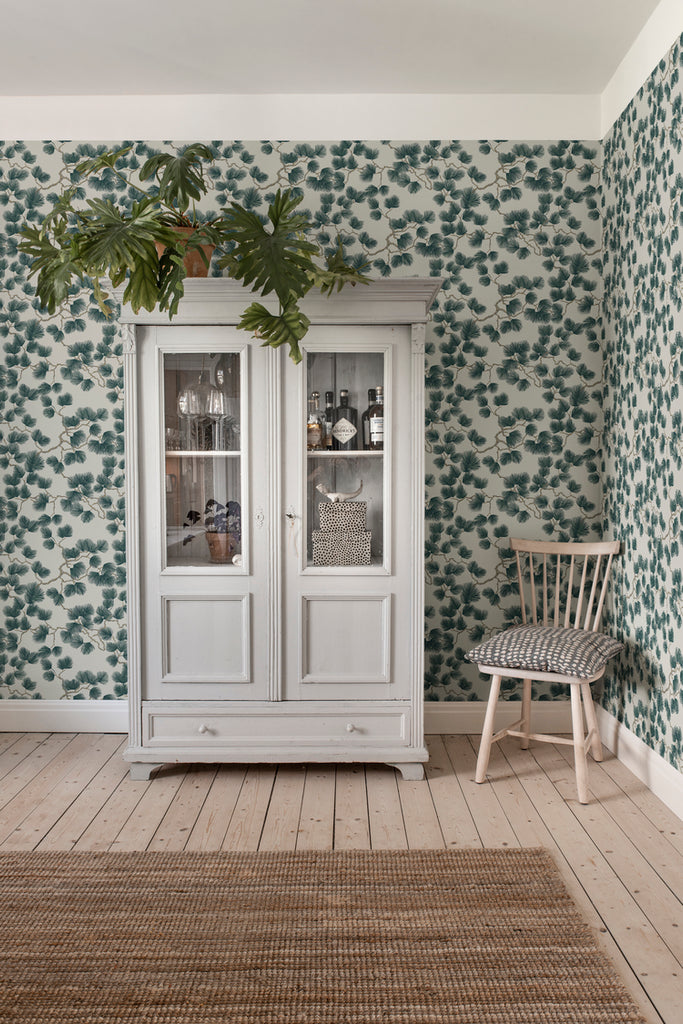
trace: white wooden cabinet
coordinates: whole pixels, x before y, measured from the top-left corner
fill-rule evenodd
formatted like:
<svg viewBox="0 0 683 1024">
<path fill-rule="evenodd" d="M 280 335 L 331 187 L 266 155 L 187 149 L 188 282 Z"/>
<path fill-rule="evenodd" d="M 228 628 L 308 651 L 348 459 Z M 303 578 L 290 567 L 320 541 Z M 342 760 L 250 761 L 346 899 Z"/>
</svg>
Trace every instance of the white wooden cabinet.
<svg viewBox="0 0 683 1024">
<path fill-rule="evenodd" d="M 441 282 L 437 279 L 407 279 L 350 288 L 331 298 L 312 298 L 304 307 L 313 324 L 302 345 L 303 361 L 296 367 L 286 352 L 264 347 L 234 326 L 251 298 L 240 285 L 221 279 L 187 280 L 185 296 L 175 319 L 124 309 L 121 318 L 125 358 L 130 742 L 125 754 L 134 778 L 147 778 L 154 767 L 172 762 L 383 762 L 396 765 L 406 778 L 420 778 L 427 755 L 423 737 L 423 506 L 424 333 L 428 311 Z M 311 392 L 333 391 L 335 406 L 344 387 L 358 415 L 359 450 L 307 449 L 307 403 Z M 383 447 L 365 450 L 361 433 L 368 389 L 381 384 L 385 395 Z M 330 534 L 327 493 L 355 493 L 356 507 L 337 508 L 333 515 L 365 514 L 366 522 Z M 216 523 L 227 525 L 220 562 L 215 559 Z M 345 552 L 339 565 L 330 565 L 330 550 Z"/>
</svg>

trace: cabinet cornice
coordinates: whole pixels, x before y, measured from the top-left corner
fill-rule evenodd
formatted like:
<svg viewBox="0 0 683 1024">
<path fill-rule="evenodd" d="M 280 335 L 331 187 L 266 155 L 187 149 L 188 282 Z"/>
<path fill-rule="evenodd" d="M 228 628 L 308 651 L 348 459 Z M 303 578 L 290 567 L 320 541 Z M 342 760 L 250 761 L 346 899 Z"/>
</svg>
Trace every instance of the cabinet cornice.
<svg viewBox="0 0 683 1024">
<path fill-rule="evenodd" d="M 302 308 L 313 324 L 391 324 L 424 323 L 428 318 L 430 308 L 443 283 L 441 278 L 416 278 L 407 277 L 375 281 L 367 285 L 346 286 L 341 292 L 328 296 L 310 293 L 303 301 Z M 246 308 L 255 298 L 254 293 L 231 278 L 190 278 L 185 281 L 185 294 L 180 303 L 178 312 L 170 322 L 168 312 L 140 310 L 137 314 L 127 305 L 122 305 L 119 322 L 123 324 L 158 325 L 169 324 L 237 324 Z M 269 296 L 259 300 L 268 308 L 277 309 L 277 302 Z M 116 300 L 121 303 L 124 287 L 112 290 Z"/>
</svg>

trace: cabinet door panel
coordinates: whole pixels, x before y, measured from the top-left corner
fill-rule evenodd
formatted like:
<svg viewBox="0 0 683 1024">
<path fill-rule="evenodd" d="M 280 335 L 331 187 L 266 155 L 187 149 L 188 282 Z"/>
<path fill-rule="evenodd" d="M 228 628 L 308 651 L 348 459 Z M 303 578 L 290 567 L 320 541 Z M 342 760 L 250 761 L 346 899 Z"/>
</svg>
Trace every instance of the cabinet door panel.
<svg viewBox="0 0 683 1024">
<path fill-rule="evenodd" d="M 326 594 L 303 596 L 301 609 L 302 633 L 301 680 L 302 684 L 321 683 L 335 684 L 358 683 L 389 683 L 391 679 L 391 595 L 348 594 L 335 596 Z"/>
<path fill-rule="evenodd" d="M 172 326 L 146 329 L 141 340 L 141 376 L 143 383 L 140 406 L 143 596 L 145 623 L 143 691 L 144 699 L 264 699 L 268 691 L 268 646 L 258 640 L 268 629 L 268 597 L 264 583 L 267 554 L 266 530 L 262 528 L 268 493 L 268 462 L 255 410 L 264 388 L 265 356 L 259 345 L 254 347 L 233 327 Z"/>
<path fill-rule="evenodd" d="M 284 695 L 287 700 L 334 699 L 405 699 L 410 693 L 412 654 L 412 570 L 415 554 L 411 528 L 411 354 L 409 330 L 402 326 L 345 327 L 336 325 L 311 327 L 302 345 L 303 361 L 298 367 L 286 361 L 283 375 L 285 536 L 283 543 L 285 627 L 283 634 Z M 325 396 L 332 427 L 325 421 L 320 432 L 314 426 Z"/>
<path fill-rule="evenodd" d="M 205 595 L 177 597 L 167 596 L 162 598 L 162 683 L 186 682 L 190 685 L 205 682 L 251 682 L 251 661 L 249 595 L 234 594 L 209 597 Z"/>
</svg>

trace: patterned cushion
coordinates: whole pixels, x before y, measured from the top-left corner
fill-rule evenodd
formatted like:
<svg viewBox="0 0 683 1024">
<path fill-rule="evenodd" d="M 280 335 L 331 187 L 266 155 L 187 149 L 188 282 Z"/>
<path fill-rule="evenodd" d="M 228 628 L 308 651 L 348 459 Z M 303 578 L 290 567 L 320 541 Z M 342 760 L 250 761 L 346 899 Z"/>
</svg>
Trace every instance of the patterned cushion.
<svg viewBox="0 0 683 1024">
<path fill-rule="evenodd" d="M 488 640 L 471 649 L 466 657 L 477 664 L 503 668 L 526 669 L 530 671 L 550 672 L 582 678 L 594 676 L 603 669 L 608 659 L 623 648 L 623 644 L 609 635 L 578 629 L 531 625 L 521 625 L 496 634 Z"/>
</svg>

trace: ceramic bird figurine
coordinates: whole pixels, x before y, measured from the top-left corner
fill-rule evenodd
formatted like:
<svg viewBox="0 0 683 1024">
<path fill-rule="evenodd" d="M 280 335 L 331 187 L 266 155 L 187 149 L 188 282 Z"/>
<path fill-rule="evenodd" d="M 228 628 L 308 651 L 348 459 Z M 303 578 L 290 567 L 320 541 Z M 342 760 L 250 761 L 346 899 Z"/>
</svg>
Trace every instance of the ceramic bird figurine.
<svg viewBox="0 0 683 1024">
<path fill-rule="evenodd" d="M 316 485 L 316 489 L 330 501 L 333 502 L 339 502 L 351 500 L 356 497 L 361 493 L 363 486 L 363 481 L 361 480 L 360 485 L 356 491 L 350 493 L 338 492 L 330 492 L 321 484 Z"/>
</svg>

